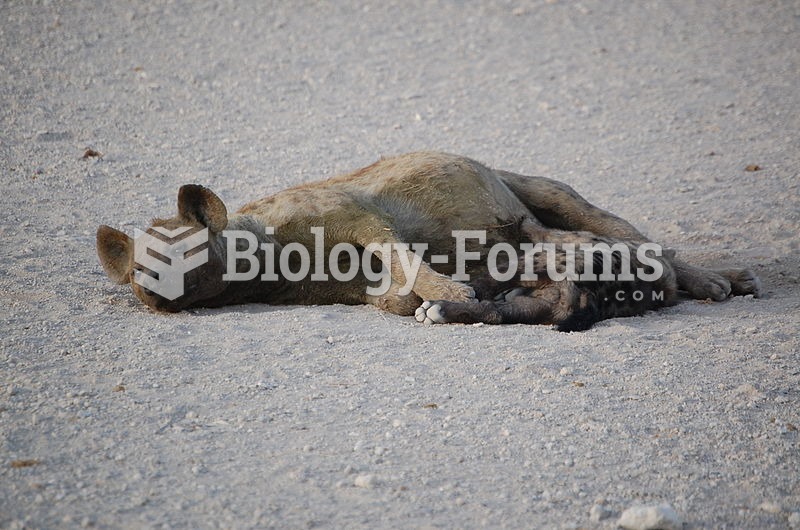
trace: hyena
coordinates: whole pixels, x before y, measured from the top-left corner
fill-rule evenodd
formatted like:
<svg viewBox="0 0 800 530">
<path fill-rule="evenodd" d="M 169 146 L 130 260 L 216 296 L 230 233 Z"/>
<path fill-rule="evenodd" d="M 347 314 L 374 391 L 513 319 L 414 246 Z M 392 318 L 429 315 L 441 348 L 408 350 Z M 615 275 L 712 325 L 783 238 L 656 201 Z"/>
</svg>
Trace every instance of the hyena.
<svg viewBox="0 0 800 530">
<path fill-rule="evenodd" d="M 230 216 L 223 202 L 210 190 L 200 185 L 185 185 L 179 190 L 177 216 L 154 220 L 149 232 L 187 227 L 197 231 L 208 228 L 208 261 L 184 275 L 185 294 L 170 301 L 135 282 L 136 274 L 153 274 L 134 259 L 134 241 L 127 234 L 104 225 L 97 230 L 97 248 L 102 266 L 111 279 L 120 284 L 131 283 L 135 295 L 151 309 L 174 312 L 187 308 L 249 303 L 286 304 L 370 304 L 400 316 L 416 315 L 419 321 L 448 322 L 440 301 L 475 304 L 476 294 L 483 300 L 477 304 L 522 308 L 527 304 L 537 306 L 526 317 L 476 318 L 480 321 L 552 323 L 563 329 L 584 329 L 599 319 L 617 315 L 638 314 L 664 303 L 631 304 L 603 295 L 604 290 L 620 287 L 614 283 L 586 285 L 568 280 L 557 282 L 517 280 L 517 285 L 490 285 L 486 258 L 490 248 L 497 243 L 520 244 L 542 241 L 601 240 L 635 246 L 649 240 L 625 221 L 587 202 L 566 184 L 540 177 L 530 177 L 493 169 L 466 157 L 434 152 L 417 152 L 384 159 L 349 174 L 294 187 L 247 204 Z M 229 249 L 223 231 L 240 229 L 256 235 L 258 244 L 272 246 L 274 253 L 257 253 L 259 271 L 276 270 L 280 250 L 291 244 L 304 246 L 314 264 L 318 258 L 312 226 L 325 228 L 320 261 L 329 272 L 331 248 L 341 243 L 351 244 L 361 254 L 376 246 L 391 250 L 373 255 L 373 261 L 387 269 L 391 282 L 386 291 L 375 295 L 376 279 L 361 271 L 346 280 L 278 277 L 265 282 L 258 275 L 249 281 L 231 281 L 224 279 Z M 722 300 L 733 294 L 759 294 L 759 279 L 749 271 L 736 269 L 716 271 L 695 267 L 667 254 L 659 258 L 667 273 L 657 287 L 671 294 L 679 289 L 698 299 Z M 454 280 L 458 250 L 476 253 L 462 272 L 474 279 L 473 286 Z M 485 242 L 465 241 L 459 250 L 453 231 L 485 231 Z M 421 263 L 409 244 L 426 243 L 428 253 L 445 259 Z M 338 265 L 342 271 L 355 264 L 352 254 L 341 253 Z M 407 263 L 416 263 L 418 267 L 411 276 Z"/>
</svg>

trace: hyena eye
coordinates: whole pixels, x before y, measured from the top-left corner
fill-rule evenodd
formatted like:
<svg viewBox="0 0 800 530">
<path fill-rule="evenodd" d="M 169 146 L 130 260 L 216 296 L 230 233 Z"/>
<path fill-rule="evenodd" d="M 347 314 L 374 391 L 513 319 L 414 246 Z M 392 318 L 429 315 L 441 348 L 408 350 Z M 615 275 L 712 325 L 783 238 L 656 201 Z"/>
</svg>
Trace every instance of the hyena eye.
<svg viewBox="0 0 800 530">
<path fill-rule="evenodd" d="M 136 265 L 131 271 L 129 275 L 131 284 L 136 283 L 143 294 L 147 296 L 153 296 L 157 294 L 136 282 L 136 273 L 145 273 L 143 267 Z"/>
</svg>

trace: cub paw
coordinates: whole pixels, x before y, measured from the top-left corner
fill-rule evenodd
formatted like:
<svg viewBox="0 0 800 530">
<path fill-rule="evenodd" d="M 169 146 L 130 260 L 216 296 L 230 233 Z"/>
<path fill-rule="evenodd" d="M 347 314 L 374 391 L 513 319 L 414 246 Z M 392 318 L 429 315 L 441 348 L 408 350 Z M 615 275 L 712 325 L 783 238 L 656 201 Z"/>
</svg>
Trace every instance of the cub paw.
<svg viewBox="0 0 800 530">
<path fill-rule="evenodd" d="M 441 304 L 429 301 L 424 301 L 421 306 L 416 309 L 415 315 L 415 319 L 419 322 L 426 324 L 438 324 L 447 323 Z"/>
</svg>

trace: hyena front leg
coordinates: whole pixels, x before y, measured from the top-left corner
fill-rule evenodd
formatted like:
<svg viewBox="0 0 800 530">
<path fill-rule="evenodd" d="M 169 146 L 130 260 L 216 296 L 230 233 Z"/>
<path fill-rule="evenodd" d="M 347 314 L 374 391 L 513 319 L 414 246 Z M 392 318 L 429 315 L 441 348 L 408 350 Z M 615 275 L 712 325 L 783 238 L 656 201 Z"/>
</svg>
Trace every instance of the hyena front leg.
<svg viewBox="0 0 800 530">
<path fill-rule="evenodd" d="M 466 302 L 474 300 L 475 292 L 472 287 L 454 280 L 433 270 L 428 263 L 424 262 L 421 257 L 411 251 L 396 246 L 392 253 L 392 258 L 390 266 L 391 275 L 394 281 L 410 289 L 416 295 L 424 300 L 446 300 L 456 302 Z"/>
<path fill-rule="evenodd" d="M 404 285 L 393 280 L 391 284 L 386 292 L 378 295 L 366 295 L 365 301 L 370 304 L 375 306 L 384 311 L 401 316 L 413 316 L 415 312 L 422 302 L 422 299 L 413 292 L 406 294 L 399 294 Z"/>
<path fill-rule="evenodd" d="M 391 313 L 403 316 L 412 316 L 424 299 L 443 299 L 462 302 L 474 299 L 474 290 L 470 287 L 437 273 L 412 252 L 405 250 L 407 246 L 384 243 L 376 247 L 368 246 L 366 251 L 372 253 L 372 262 L 369 267 L 373 274 L 383 268 L 380 276 L 367 279 L 363 301 Z"/>
<path fill-rule="evenodd" d="M 436 300 L 440 299 L 461 302 L 466 302 L 474 299 L 475 293 L 471 287 L 435 271 L 429 264 L 424 261 L 422 256 L 414 252 L 409 245 L 394 238 L 389 230 L 380 240 L 360 241 L 359 244 L 378 257 L 389 272 L 393 283 L 392 287 L 400 297 L 412 294 L 424 300 Z"/>
</svg>

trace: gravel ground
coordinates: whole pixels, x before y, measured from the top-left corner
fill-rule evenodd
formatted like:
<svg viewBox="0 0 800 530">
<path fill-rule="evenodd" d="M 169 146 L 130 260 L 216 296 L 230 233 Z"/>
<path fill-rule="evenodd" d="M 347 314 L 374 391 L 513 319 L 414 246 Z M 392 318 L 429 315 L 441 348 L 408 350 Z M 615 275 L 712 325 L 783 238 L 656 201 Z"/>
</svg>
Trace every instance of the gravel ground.
<svg viewBox="0 0 800 530">
<path fill-rule="evenodd" d="M 731 0 L 638 2 L 615 0 L 504 2 L 267 3 L 263 2 L 36 2 L 0 2 L 0 207 L 0 295 L 0 522 L 4 528 L 615 528 L 623 509 L 668 502 L 690 529 L 800 528 L 800 251 L 800 6 L 794 1 Z M 193 181 L 213 188 L 231 208 L 286 187 L 364 166 L 380 156 L 431 148 L 468 155 L 495 167 L 558 178 L 702 265 L 748 265 L 762 277 L 767 293 L 763 299 L 737 298 L 717 305 L 691 301 L 646 317 L 611 320 L 581 334 L 559 334 L 546 327 L 426 326 L 364 306 L 276 307 L 256 305 L 155 315 L 104 276 L 94 252 L 94 231 L 102 222 L 130 232 L 174 211 L 177 187 Z M 103 156 L 81 158 L 87 148 Z"/>
</svg>

